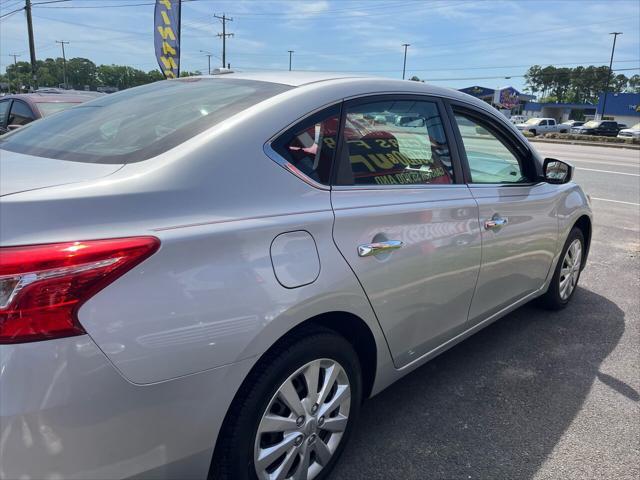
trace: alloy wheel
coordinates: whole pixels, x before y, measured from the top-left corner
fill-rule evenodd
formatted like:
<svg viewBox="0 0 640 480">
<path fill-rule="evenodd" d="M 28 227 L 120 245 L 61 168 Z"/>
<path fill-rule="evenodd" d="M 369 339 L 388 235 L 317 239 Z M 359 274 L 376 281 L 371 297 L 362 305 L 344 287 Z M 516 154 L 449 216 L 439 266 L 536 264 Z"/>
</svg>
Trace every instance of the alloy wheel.
<svg viewBox="0 0 640 480">
<path fill-rule="evenodd" d="M 337 449 L 347 427 L 351 402 L 351 391 L 348 377 L 343 367 L 334 360 L 324 358 L 311 361 L 297 370 L 285 380 L 272 398 L 262 416 L 257 431 L 254 448 L 254 465 L 258 478 L 265 480 L 312 480 L 327 466 Z"/>
<path fill-rule="evenodd" d="M 561 269 L 559 283 L 559 293 L 562 300 L 565 301 L 571 296 L 577 284 L 580 273 L 582 258 L 582 244 L 579 239 L 575 239 L 570 245 L 565 254 Z"/>
</svg>

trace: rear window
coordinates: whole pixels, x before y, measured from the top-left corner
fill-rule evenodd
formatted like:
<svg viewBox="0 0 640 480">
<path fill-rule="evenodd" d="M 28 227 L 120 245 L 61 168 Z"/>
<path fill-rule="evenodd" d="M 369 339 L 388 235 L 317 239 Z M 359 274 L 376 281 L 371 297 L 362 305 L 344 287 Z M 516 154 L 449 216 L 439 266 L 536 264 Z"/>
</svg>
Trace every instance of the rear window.
<svg viewBox="0 0 640 480">
<path fill-rule="evenodd" d="M 292 88 L 285 85 L 256 81 L 216 78 L 186 78 L 153 83 L 96 99 L 24 127 L 0 138 L 0 149 L 31 155 L 67 160 L 97 163 L 130 163 L 148 159 L 172 148 L 239 112 L 264 100 Z"/>
<path fill-rule="evenodd" d="M 78 104 L 78 102 L 36 102 L 38 109 L 44 118 L 45 117 L 72 107 L 73 106 Z"/>
</svg>

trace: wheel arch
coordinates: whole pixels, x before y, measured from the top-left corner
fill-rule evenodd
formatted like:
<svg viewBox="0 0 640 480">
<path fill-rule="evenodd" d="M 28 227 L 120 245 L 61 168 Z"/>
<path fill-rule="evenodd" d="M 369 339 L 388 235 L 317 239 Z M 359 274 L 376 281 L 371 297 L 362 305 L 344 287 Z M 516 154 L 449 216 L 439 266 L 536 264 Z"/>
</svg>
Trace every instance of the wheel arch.
<svg viewBox="0 0 640 480">
<path fill-rule="evenodd" d="M 376 375 L 378 357 L 375 336 L 365 321 L 353 313 L 342 311 L 332 311 L 316 315 L 307 319 L 296 325 L 282 335 L 265 351 L 257 359 L 245 377 L 229 405 L 214 445 L 208 477 L 209 480 L 214 480 L 212 476 L 214 472 L 216 459 L 220 456 L 220 439 L 225 432 L 234 414 L 233 407 L 239 395 L 242 395 L 255 370 L 261 368 L 263 360 L 267 359 L 271 353 L 281 347 L 285 343 L 295 338 L 299 339 L 310 333 L 320 331 L 333 331 L 347 340 L 353 347 L 359 359 L 362 370 L 362 400 L 368 398 L 372 391 Z"/>
<path fill-rule="evenodd" d="M 579 228 L 583 234 L 585 241 L 585 253 L 582 260 L 582 269 L 586 264 L 587 258 L 590 250 L 592 231 L 592 223 L 590 217 L 587 215 L 582 215 L 577 219 L 572 228 Z"/>
</svg>

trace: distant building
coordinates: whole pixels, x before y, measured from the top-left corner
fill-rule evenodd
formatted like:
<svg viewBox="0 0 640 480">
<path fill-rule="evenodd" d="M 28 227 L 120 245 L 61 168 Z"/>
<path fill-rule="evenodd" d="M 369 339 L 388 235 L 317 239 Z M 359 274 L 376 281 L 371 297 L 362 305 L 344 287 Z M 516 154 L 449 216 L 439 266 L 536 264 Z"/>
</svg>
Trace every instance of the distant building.
<svg viewBox="0 0 640 480">
<path fill-rule="evenodd" d="M 545 103 L 531 102 L 525 102 L 523 109 L 523 115 L 530 117 L 553 118 L 560 123 L 573 119 L 578 120 L 593 118 L 596 112 L 596 106 L 589 103 L 565 103 L 549 102 Z"/>
<path fill-rule="evenodd" d="M 520 114 L 525 103 L 536 98 L 532 95 L 525 94 L 510 86 L 500 87 L 495 89 L 486 87 L 476 86 L 462 88 L 458 91 L 471 95 L 484 101 L 493 106 L 509 117 L 513 114 Z"/>
<path fill-rule="evenodd" d="M 620 123 L 623 123 L 629 126 L 640 122 L 640 93 L 608 93 L 604 115 L 608 119 L 612 119 Z M 601 116 L 605 96 L 601 93 L 597 107 L 597 114 Z"/>
</svg>

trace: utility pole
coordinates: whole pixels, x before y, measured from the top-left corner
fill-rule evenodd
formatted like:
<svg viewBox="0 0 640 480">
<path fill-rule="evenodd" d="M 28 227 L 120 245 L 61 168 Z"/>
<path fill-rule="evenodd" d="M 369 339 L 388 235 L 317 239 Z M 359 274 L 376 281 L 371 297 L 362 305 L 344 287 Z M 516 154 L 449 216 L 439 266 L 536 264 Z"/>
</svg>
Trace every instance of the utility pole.
<svg viewBox="0 0 640 480">
<path fill-rule="evenodd" d="M 13 57 L 14 61 L 14 74 L 16 81 L 16 89 L 18 93 L 21 91 L 19 79 L 17 69 L 17 57 L 19 57 L 22 55 L 18 54 L 15 53 L 7 55 Z"/>
<path fill-rule="evenodd" d="M 32 89 L 35 90 L 37 89 L 37 69 L 36 64 L 35 45 L 34 40 L 32 20 L 31 9 L 31 0 L 25 0 L 25 7 L 27 22 L 29 42 L 30 60 L 31 64 L 32 76 Z"/>
<path fill-rule="evenodd" d="M 233 21 L 233 18 L 228 17 L 224 14 L 220 16 L 214 14 L 214 18 L 221 20 L 223 29 L 222 33 L 217 34 L 218 37 L 222 38 L 222 67 L 225 68 L 226 64 L 226 38 L 234 36 L 234 33 L 226 33 L 226 21 Z"/>
<path fill-rule="evenodd" d="M 408 46 L 410 46 L 410 44 L 405 44 L 407 43 L 401 45 L 404 46 L 404 54 L 403 71 L 402 78 L 404 81 L 405 77 L 406 68 L 407 50 Z"/>
<path fill-rule="evenodd" d="M 292 69 L 292 55 L 294 52 L 294 50 L 288 50 L 289 56 L 289 71 L 293 70 Z"/>
<path fill-rule="evenodd" d="M 62 41 L 64 40 L 58 41 L 57 40 L 54 42 L 61 44 L 62 49 L 63 63 L 63 73 L 64 89 L 67 89 L 67 77 L 66 66 L 66 62 L 65 47 L 64 49 L 65 44 L 69 44 L 71 42 L 67 41 Z"/>
<path fill-rule="evenodd" d="M 206 54 L 204 55 L 208 57 L 208 74 L 211 75 L 211 58 L 213 55 L 213 54 L 207 51 L 201 50 L 199 50 L 201 53 Z"/>
<path fill-rule="evenodd" d="M 612 66 L 617 36 L 622 34 L 624 32 L 612 32 L 609 34 L 614 36 L 613 44 L 611 54 L 610 62 L 607 79 L 604 94 L 603 105 L 600 119 L 604 119 L 606 104 L 608 91 L 611 78 L 612 74 Z"/>
</svg>

